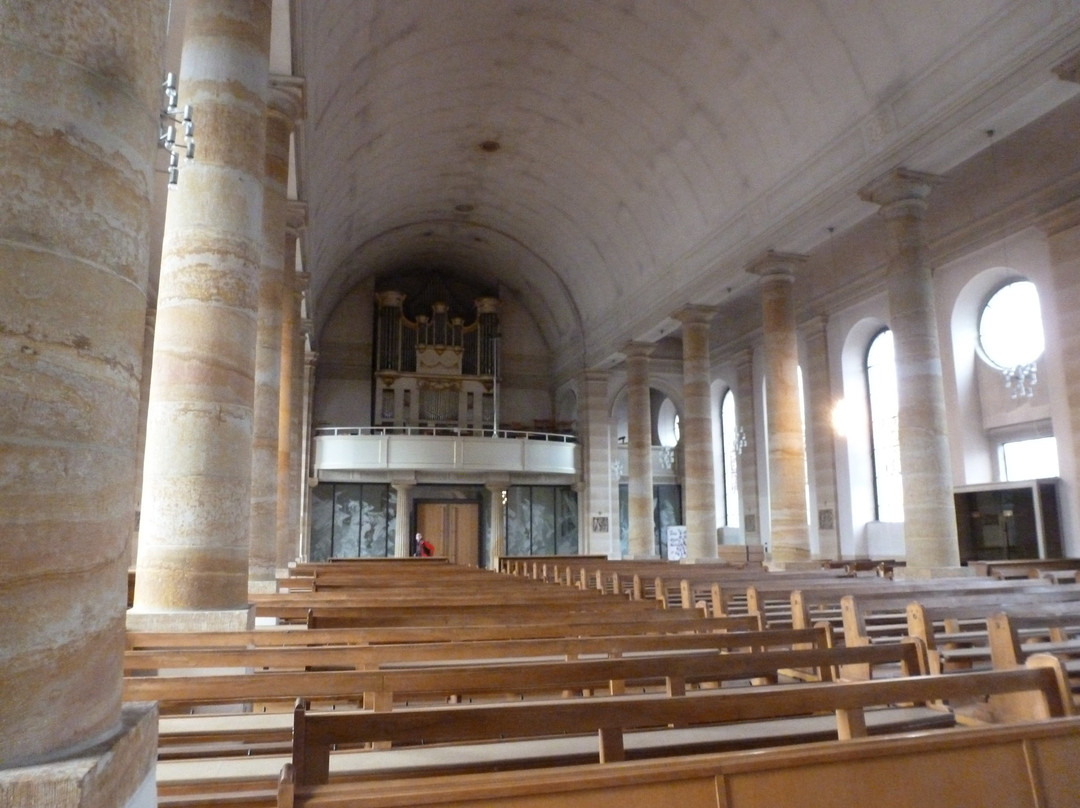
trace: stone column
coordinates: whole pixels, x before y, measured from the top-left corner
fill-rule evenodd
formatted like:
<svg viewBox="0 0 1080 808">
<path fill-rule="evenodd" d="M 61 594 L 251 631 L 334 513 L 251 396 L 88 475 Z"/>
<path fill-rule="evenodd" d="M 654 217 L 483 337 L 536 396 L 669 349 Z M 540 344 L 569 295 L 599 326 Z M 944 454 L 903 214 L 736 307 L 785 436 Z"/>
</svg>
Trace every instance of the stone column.
<svg viewBox="0 0 1080 808">
<path fill-rule="evenodd" d="M 691 559 L 713 559 L 717 557 L 717 528 L 710 385 L 709 329 L 715 309 L 702 306 L 689 306 L 674 316 L 682 322 L 684 409 L 680 422 L 680 440 L 683 446 L 685 522 L 687 529 L 687 556 Z"/>
<path fill-rule="evenodd" d="M 1040 295 L 1047 346 L 1055 346 L 1054 350 L 1047 350 L 1040 362 L 1039 373 L 1048 375 L 1053 381 L 1050 387 L 1051 413 L 1058 450 L 1060 476 L 1062 484 L 1060 505 L 1064 555 L 1071 557 L 1080 554 L 1080 484 L 1080 352 L 1080 331 L 1075 324 L 1080 321 L 1080 207 L 1073 200 L 1039 224 L 1046 235 L 1049 252 L 1053 292 L 1049 295 Z M 1080 54 L 1074 54 L 1053 71 L 1063 80 L 1080 84 Z"/>
<path fill-rule="evenodd" d="M 879 205 L 891 235 L 890 256 L 886 279 L 897 376 L 899 448 L 903 484 L 904 526 L 907 573 L 958 570 L 960 562 L 945 409 L 945 401 L 928 245 L 925 227 L 926 199 L 937 179 L 930 175 L 899 169 L 883 176 L 860 191 L 861 198 Z"/>
<path fill-rule="evenodd" d="M 253 410 L 253 441 L 251 463 L 251 497 L 249 571 L 249 591 L 276 591 L 277 544 L 278 447 L 280 406 L 285 253 L 287 242 L 288 201 L 286 196 L 289 168 L 290 139 L 298 105 L 297 93 L 287 77 L 273 77 L 267 104 L 264 188 L 262 226 L 262 259 L 260 264 L 256 340 L 255 387 Z"/>
<path fill-rule="evenodd" d="M 0 705 L 0 804 L 24 806 L 153 805 L 156 709 L 147 704 L 121 706 L 128 541 L 134 520 L 135 450 L 147 298 L 151 205 L 161 93 L 160 53 L 165 43 L 166 5 L 138 0 L 67 2 L 0 3 L 0 322 Z"/>
<path fill-rule="evenodd" d="M 137 425 L 135 464 L 135 484 L 133 494 L 133 504 L 135 515 L 128 552 L 129 566 L 134 569 L 137 558 L 139 519 L 142 488 L 142 470 L 145 457 L 145 440 L 146 420 L 149 402 L 149 393 L 156 315 L 156 311 L 149 307 L 146 312 L 142 355 L 142 373 L 140 385 L 139 411 Z"/>
<path fill-rule="evenodd" d="M 1072 210 L 1065 217 L 1043 224 L 1049 250 L 1053 293 L 1042 297 L 1046 345 L 1053 346 L 1040 361 L 1039 373 L 1050 378 L 1051 411 L 1054 421 L 1054 433 L 1058 446 L 1060 473 L 1062 484 L 1060 509 L 1062 521 L 1063 550 L 1066 556 L 1073 557 L 1080 553 L 1076 526 L 1080 524 L 1080 493 L 1077 483 L 1080 466 L 1080 330 L 1075 326 L 1080 320 L 1080 211 Z"/>
<path fill-rule="evenodd" d="M 806 476 L 803 417 L 799 407 L 797 334 L 792 299 L 794 268 L 806 261 L 804 256 L 769 252 L 750 267 L 749 271 L 760 276 L 763 308 L 763 343 L 765 367 L 765 388 L 769 467 L 769 501 L 771 528 L 771 556 L 776 565 L 809 561 L 810 553 L 805 490 Z"/>
<path fill-rule="evenodd" d="M 412 534 L 410 530 L 410 520 L 412 509 L 412 490 L 416 484 L 415 475 L 409 479 L 395 479 L 390 483 L 396 494 L 395 538 L 394 551 L 394 557 L 401 558 L 409 557 L 412 553 Z"/>
<path fill-rule="evenodd" d="M 831 390 L 828 345 L 826 327 L 828 318 L 819 316 L 810 321 L 804 329 L 806 352 L 805 394 L 809 418 L 808 441 L 810 445 L 809 458 L 811 459 L 817 520 L 818 557 L 837 560 L 840 556 L 837 524 L 837 481 L 832 418 L 834 402 Z"/>
<path fill-rule="evenodd" d="M 489 514 L 490 530 L 490 543 L 488 555 L 490 569 L 497 570 L 500 556 L 506 550 L 506 504 L 505 497 L 511 481 L 507 478 L 489 479 L 485 482 L 485 487 L 490 494 L 490 510 Z"/>
<path fill-rule="evenodd" d="M 628 527 L 629 555 L 633 558 L 656 558 L 657 552 L 653 513 L 652 442 L 652 418 L 650 402 L 649 359 L 653 346 L 645 343 L 632 343 L 625 348 L 627 372 L 628 468 Z"/>
<path fill-rule="evenodd" d="M 128 624 L 143 627 L 246 627 L 252 614 L 247 604 L 252 441 L 258 276 L 261 258 L 270 0 L 192 0 L 188 3 L 180 72 L 181 104 L 193 104 L 200 138 L 198 160 L 181 170 L 178 189 L 170 196 L 165 223 L 147 434 L 143 499 L 134 609 Z"/>
<path fill-rule="evenodd" d="M 310 555 L 310 508 L 311 488 L 310 484 L 312 439 L 312 406 L 318 353 L 307 349 L 311 341 L 305 336 L 305 343 L 301 389 L 300 468 L 300 481 L 299 523 L 301 534 L 301 557 L 306 560 Z M 310 321 L 306 327 L 310 329 Z"/>
<path fill-rule="evenodd" d="M 743 444 L 738 457 L 738 471 L 744 541 L 746 544 L 761 545 L 759 513 L 759 497 L 755 411 L 756 389 L 753 371 L 752 351 L 744 350 L 735 357 L 736 375 L 736 415 Z"/>
<path fill-rule="evenodd" d="M 306 207 L 296 202 L 290 204 L 286 228 L 286 242 L 283 279 L 281 352 L 278 434 L 276 522 L 277 540 L 277 567 L 284 568 L 299 557 L 299 503 L 301 494 L 300 453 L 300 431 L 302 403 L 303 343 L 300 313 L 301 293 L 296 266 L 296 250 L 301 231 L 306 222 Z"/>
<path fill-rule="evenodd" d="M 579 533 L 585 536 L 584 546 L 578 548 L 581 553 L 606 553 L 614 558 L 619 532 L 617 508 L 612 505 L 617 502 L 617 490 L 613 496 L 611 438 L 611 427 L 608 400 L 609 373 L 603 372 L 586 372 L 580 380 L 581 403 L 579 407 L 578 431 L 582 446 L 585 480 L 583 520 Z"/>
</svg>

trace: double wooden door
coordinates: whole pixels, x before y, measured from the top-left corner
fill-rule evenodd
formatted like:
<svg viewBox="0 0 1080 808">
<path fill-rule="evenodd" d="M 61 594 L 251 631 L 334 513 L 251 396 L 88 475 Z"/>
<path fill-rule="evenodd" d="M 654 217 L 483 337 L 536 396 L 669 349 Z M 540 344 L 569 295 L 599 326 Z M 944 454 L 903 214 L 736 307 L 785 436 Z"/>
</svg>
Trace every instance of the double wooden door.
<svg viewBox="0 0 1080 808">
<path fill-rule="evenodd" d="M 451 563 L 469 566 L 478 566 L 479 554 L 480 504 L 476 502 L 417 502 L 416 529 L 434 548 L 434 555 L 447 557 Z"/>
</svg>

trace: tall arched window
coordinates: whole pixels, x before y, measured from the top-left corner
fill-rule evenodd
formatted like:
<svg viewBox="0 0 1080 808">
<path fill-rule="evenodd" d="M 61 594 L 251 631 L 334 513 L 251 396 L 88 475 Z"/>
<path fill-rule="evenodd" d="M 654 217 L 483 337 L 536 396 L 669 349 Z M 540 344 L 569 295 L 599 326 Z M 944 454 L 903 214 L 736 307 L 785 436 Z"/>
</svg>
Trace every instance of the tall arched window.
<svg viewBox="0 0 1080 808">
<path fill-rule="evenodd" d="M 721 438 L 723 449 L 723 480 L 725 525 L 732 527 L 739 527 L 741 509 L 738 486 L 738 458 L 742 447 L 736 419 L 734 395 L 730 389 L 724 395 L 721 402 L 720 417 Z"/>
<path fill-rule="evenodd" d="M 904 518 L 898 427 L 897 383 L 892 332 L 884 328 L 871 340 L 866 357 L 866 372 L 871 431 L 871 450 L 873 463 L 876 520 L 886 522 L 902 522 Z"/>
</svg>

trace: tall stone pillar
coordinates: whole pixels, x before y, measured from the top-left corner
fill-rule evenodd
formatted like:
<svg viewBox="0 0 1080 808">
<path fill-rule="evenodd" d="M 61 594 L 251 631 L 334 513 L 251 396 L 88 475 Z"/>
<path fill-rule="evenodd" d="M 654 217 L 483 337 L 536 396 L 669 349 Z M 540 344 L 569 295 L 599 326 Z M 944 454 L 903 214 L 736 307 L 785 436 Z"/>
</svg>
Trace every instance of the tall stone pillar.
<svg viewBox="0 0 1080 808">
<path fill-rule="evenodd" d="M 749 267 L 749 272 L 760 275 L 763 310 L 763 338 L 769 469 L 769 501 L 771 528 L 771 557 L 776 564 L 798 563 L 809 560 L 810 554 L 806 501 L 806 474 L 803 417 L 799 407 L 797 334 L 792 299 L 794 267 L 806 261 L 804 256 L 770 252 Z"/>
<path fill-rule="evenodd" d="M 744 542 L 749 545 L 761 545 L 756 428 L 755 423 L 755 384 L 753 370 L 753 356 L 751 350 L 743 350 L 735 357 L 736 375 L 736 415 L 738 423 L 738 472 Z"/>
<path fill-rule="evenodd" d="M 587 372 L 582 376 L 579 387 L 581 398 L 578 427 L 584 457 L 585 485 L 580 534 L 585 536 L 585 546 L 578 548 L 581 553 L 604 553 L 616 558 L 615 547 L 618 536 L 618 512 L 613 503 L 617 503 L 617 490 L 613 496 L 612 480 L 611 423 L 608 401 L 609 374 L 605 372 Z"/>
<path fill-rule="evenodd" d="M 713 559 L 717 557 L 717 530 L 710 381 L 709 330 L 714 308 L 690 305 L 674 316 L 682 322 L 684 409 L 680 422 L 680 428 L 684 467 L 684 516 L 687 529 L 687 556 L 691 559 Z"/>
<path fill-rule="evenodd" d="M 883 176 L 860 191 L 861 198 L 879 205 L 891 235 L 890 256 L 886 279 L 897 376 L 899 449 L 903 484 L 904 526 L 907 573 L 959 569 L 959 553 L 946 418 L 944 389 L 927 238 L 925 228 L 926 199 L 937 179 L 930 175 L 899 169 Z"/>
<path fill-rule="evenodd" d="M 128 624 L 143 627 L 245 627 L 252 616 L 247 604 L 252 442 L 258 276 L 261 259 L 270 0 L 192 0 L 188 3 L 180 72 L 181 104 L 193 104 L 200 138 L 198 160 L 181 170 L 178 189 L 170 196 L 165 225 L 147 434 L 143 500 L 134 608 Z"/>
<path fill-rule="evenodd" d="M 411 556 L 413 548 L 410 520 L 412 512 L 412 491 L 416 484 L 415 475 L 408 479 L 395 479 L 390 483 L 396 493 L 395 532 L 394 557 L 403 558 Z"/>
<path fill-rule="evenodd" d="M 287 241 L 289 152 L 293 121 L 297 115 L 298 94 L 287 77 L 274 77 L 271 81 L 267 106 L 264 187 L 262 229 L 262 256 L 258 280 L 258 301 L 251 471 L 251 501 L 249 565 L 249 591 L 272 591 L 276 590 L 277 543 L 278 447 L 280 406 L 285 252 Z"/>
<path fill-rule="evenodd" d="M 301 329 L 300 305 L 302 295 L 296 270 L 296 253 L 300 233 L 306 222 L 306 206 L 294 202 L 290 203 L 286 229 L 286 242 L 283 279 L 281 353 L 278 434 L 276 523 L 277 539 L 277 567 L 284 568 L 300 556 L 299 517 L 301 486 L 300 429 L 301 425 L 303 358 L 303 335 Z"/>
<path fill-rule="evenodd" d="M 0 621 L 0 804 L 21 806 L 153 805 L 157 713 L 151 704 L 121 706 L 128 542 L 134 521 L 134 466 L 148 280 L 151 199 L 161 94 L 160 53 L 165 41 L 166 4 L 133 0 L 89 2 L 0 3 L 0 311 Z"/>
<path fill-rule="evenodd" d="M 488 549 L 489 569 L 498 570 L 499 559 L 506 548 L 507 525 L 506 520 L 506 499 L 507 491 L 510 486 L 509 478 L 490 478 L 485 481 L 485 487 L 490 495 L 489 523 L 490 527 L 489 536 L 490 544 Z"/>
<path fill-rule="evenodd" d="M 142 356 L 142 374 L 140 384 L 139 413 L 136 424 L 135 483 L 133 494 L 133 506 L 135 510 L 135 517 L 132 527 L 132 534 L 128 550 L 129 566 L 133 568 L 136 562 L 137 554 L 139 519 L 139 507 L 141 502 L 142 484 L 142 470 L 145 457 L 145 442 L 146 420 L 149 402 L 149 393 L 156 315 L 156 311 L 149 307 L 146 311 Z"/>
<path fill-rule="evenodd" d="M 657 556 L 653 511 L 652 442 L 652 418 L 650 402 L 649 359 L 653 346 L 645 343 L 632 343 L 625 348 L 627 373 L 628 463 L 628 532 L 629 554 L 631 558 L 648 558 Z"/>
<path fill-rule="evenodd" d="M 821 316 L 809 321 L 804 330 L 806 354 L 805 395 L 807 403 L 809 426 L 808 430 L 809 454 L 815 499 L 818 543 L 818 556 L 827 559 L 839 559 L 840 553 L 837 525 L 837 481 L 832 418 L 834 404 L 830 382 L 830 366 L 826 326 L 828 318 Z"/>
<path fill-rule="evenodd" d="M 1080 554 L 1080 536 L 1076 533 L 1080 521 L 1080 493 L 1077 483 L 1080 466 L 1080 330 L 1075 326 L 1080 320 L 1080 219 L 1074 210 L 1071 214 L 1043 225 L 1049 249 L 1053 294 L 1042 297 L 1046 344 L 1055 348 L 1045 353 L 1040 365 L 1045 361 L 1046 371 L 1040 366 L 1040 377 L 1044 372 L 1051 380 L 1051 411 L 1054 421 L 1062 484 L 1061 499 L 1062 531 L 1065 555 L 1071 557 Z"/>
<path fill-rule="evenodd" d="M 1080 319 L 1080 213 L 1074 205 L 1066 205 L 1041 224 L 1049 249 L 1053 294 L 1041 296 L 1046 344 L 1056 348 L 1045 353 L 1038 370 L 1054 380 L 1050 388 L 1051 413 L 1058 450 L 1059 470 L 1062 485 L 1060 505 L 1064 554 L 1070 557 L 1080 554 L 1080 463 L 1080 333 L 1075 325 Z M 1080 54 L 1074 54 L 1054 70 L 1063 81 L 1080 83 Z"/>
<path fill-rule="evenodd" d="M 305 337 L 305 344 L 301 390 L 300 467 L 300 501 L 299 522 L 301 534 L 301 557 L 306 560 L 310 555 L 310 515 L 311 487 L 309 483 L 311 474 L 312 428 L 312 406 L 318 353 L 307 349 L 310 340 Z"/>
</svg>

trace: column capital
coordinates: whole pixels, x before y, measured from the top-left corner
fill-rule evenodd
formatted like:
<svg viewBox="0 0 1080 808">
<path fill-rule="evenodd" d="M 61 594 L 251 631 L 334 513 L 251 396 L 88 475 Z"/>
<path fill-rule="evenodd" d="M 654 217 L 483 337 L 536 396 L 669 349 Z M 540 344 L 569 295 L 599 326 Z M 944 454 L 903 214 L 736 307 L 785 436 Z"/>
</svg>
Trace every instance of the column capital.
<svg viewBox="0 0 1080 808">
<path fill-rule="evenodd" d="M 307 225 L 308 213 L 308 208 L 307 203 L 299 200 L 288 200 L 286 210 L 286 226 L 288 230 L 295 234 L 299 234 Z"/>
<path fill-rule="evenodd" d="M 803 322 L 801 327 L 804 333 L 811 336 L 818 334 L 824 334 L 828 324 L 829 318 L 827 314 L 818 314 L 811 317 L 807 320 Z"/>
<path fill-rule="evenodd" d="M 300 77 L 274 74 L 269 77 L 269 92 L 267 98 L 267 111 L 282 116 L 292 125 L 305 117 L 305 106 L 304 79 Z"/>
<path fill-rule="evenodd" d="M 417 481 L 415 473 L 407 475 L 401 476 L 396 475 L 390 479 L 390 485 L 396 490 L 406 490 L 416 486 L 417 485 Z"/>
<path fill-rule="evenodd" d="M 624 346 L 622 352 L 627 359 L 634 358 L 646 358 L 651 355 L 656 346 L 652 343 L 637 341 L 631 341 Z"/>
<path fill-rule="evenodd" d="M 511 483 L 510 478 L 504 475 L 500 475 L 492 476 L 485 476 L 484 485 L 487 490 L 493 493 L 499 493 L 509 488 Z"/>
<path fill-rule="evenodd" d="M 793 282 L 796 269 L 807 262 L 808 256 L 802 254 L 788 253 L 773 250 L 769 250 L 746 266 L 747 273 L 758 275 L 764 279 L 781 279 Z"/>
<path fill-rule="evenodd" d="M 700 304 L 689 304 L 674 312 L 671 316 L 675 319 L 680 321 L 683 325 L 700 324 L 709 325 L 718 310 L 716 306 Z"/>
<path fill-rule="evenodd" d="M 884 213 L 894 206 L 907 206 L 916 205 L 925 208 L 925 201 L 934 187 L 943 183 L 945 179 L 938 175 L 915 171 L 901 167 L 889 171 L 873 180 L 858 191 L 859 199 L 879 205 Z"/>
<path fill-rule="evenodd" d="M 581 379 L 585 384 L 607 384 L 610 379 L 610 371 L 602 370 L 587 370 L 582 373 Z"/>
<path fill-rule="evenodd" d="M 1074 83 L 1080 83 L 1080 50 L 1067 58 L 1053 68 L 1053 72 L 1062 80 Z"/>
</svg>

